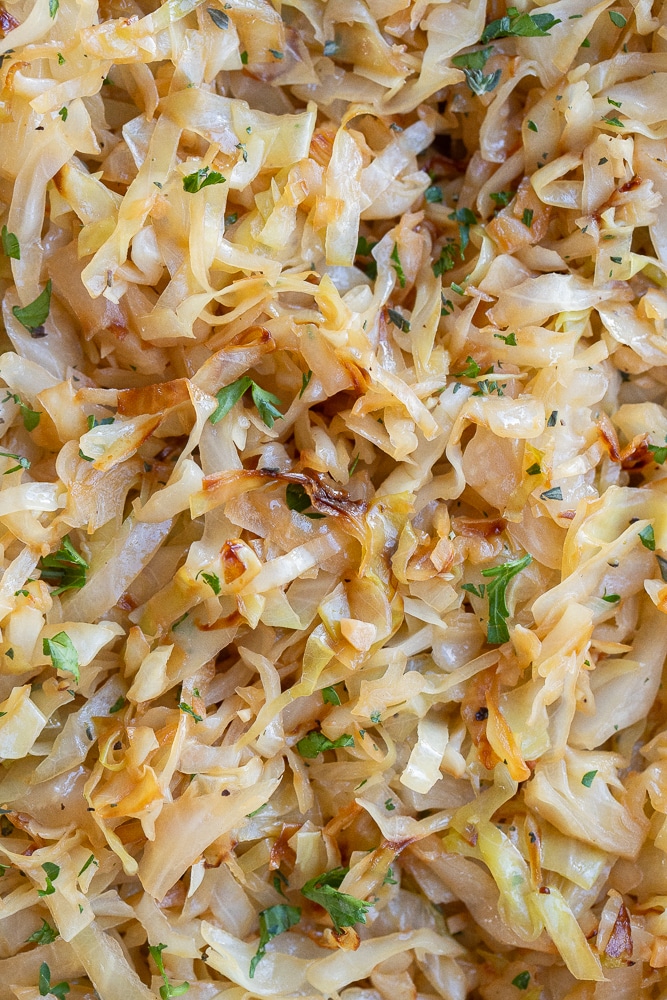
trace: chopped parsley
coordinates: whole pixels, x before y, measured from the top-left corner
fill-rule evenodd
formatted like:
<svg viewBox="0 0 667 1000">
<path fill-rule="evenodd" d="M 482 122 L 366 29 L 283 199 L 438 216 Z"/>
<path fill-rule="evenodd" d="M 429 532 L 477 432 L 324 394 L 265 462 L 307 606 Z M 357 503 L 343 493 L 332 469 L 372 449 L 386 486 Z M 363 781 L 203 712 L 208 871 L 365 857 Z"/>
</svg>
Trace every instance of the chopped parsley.
<svg viewBox="0 0 667 1000">
<path fill-rule="evenodd" d="M 14 233 L 9 232 L 6 225 L 3 225 L 1 232 L 3 251 L 8 258 L 20 260 L 20 247 L 18 239 Z"/>
<path fill-rule="evenodd" d="M 165 971 L 162 957 L 162 953 L 168 946 L 162 943 L 155 946 L 149 946 L 149 952 L 157 967 L 159 975 L 163 978 L 163 984 L 159 989 L 161 1000 L 170 1000 L 174 997 L 181 996 L 189 990 L 189 984 L 185 982 L 178 986 L 172 986 Z"/>
<path fill-rule="evenodd" d="M 17 462 L 18 464 L 7 470 L 2 475 L 7 475 L 20 470 L 28 470 L 31 465 L 30 461 L 24 457 L 14 453 L 10 453 L 0 452 L 0 457 L 7 457 Z"/>
<path fill-rule="evenodd" d="M 40 559 L 38 566 L 41 572 L 41 578 L 53 585 L 57 588 L 51 593 L 58 594 L 74 589 L 80 589 L 86 584 L 86 572 L 89 568 L 88 563 L 75 549 L 69 537 L 65 536 L 58 551 Z"/>
<path fill-rule="evenodd" d="M 12 311 L 15 318 L 34 336 L 44 334 L 43 325 L 49 316 L 52 287 L 52 282 L 49 278 L 43 291 L 30 303 L 26 307 L 13 306 Z"/>
<path fill-rule="evenodd" d="M 78 873 L 78 877 L 84 874 L 87 869 L 92 865 L 98 866 L 99 864 L 96 859 L 94 854 L 91 854 L 86 861 Z"/>
<path fill-rule="evenodd" d="M 70 992 L 70 987 L 68 983 L 64 981 L 57 984 L 51 984 L 51 975 L 49 965 L 45 962 L 40 964 L 38 989 L 39 988 L 39 996 L 47 996 L 51 994 L 59 1000 L 64 1000 L 65 996 Z M 57 4 L 58 0 L 50 0 L 50 7 L 55 2 L 57 11 Z M 55 16 L 55 13 L 50 16 Z"/>
<path fill-rule="evenodd" d="M 41 897 L 51 895 L 55 893 L 55 888 L 53 884 L 57 879 L 60 873 L 60 866 L 59 866 L 52 862 L 46 862 L 40 866 L 45 873 L 46 887 L 44 890 L 37 890 L 37 894 Z"/>
<path fill-rule="evenodd" d="M 356 256 L 370 256 L 373 249 L 377 246 L 377 242 L 370 242 L 363 236 L 359 236 L 355 253 Z"/>
<path fill-rule="evenodd" d="M 122 710 L 126 703 L 126 699 L 121 695 L 117 700 L 109 709 L 109 714 L 114 714 Z"/>
<path fill-rule="evenodd" d="M 651 551 L 655 551 L 655 540 L 654 529 L 652 525 L 648 525 L 638 533 L 643 546 Z"/>
<path fill-rule="evenodd" d="M 461 69 L 479 70 L 483 69 L 491 53 L 494 49 L 494 46 L 489 46 L 484 48 L 452 57 L 451 61 L 454 66 Z"/>
<path fill-rule="evenodd" d="M 42 926 L 27 938 L 25 943 L 35 943 L 39 945 L 51 944 L 59 935 L 59 931 L 54 927 L 49 924 L 46 920 L 42 919 Z"/>
<path fill-rule="evenodd" d="M 456 378 L 464 377 L 473 379 L 481 374 L 481 368 L 477 362 L 469 355 L 466 359 L 466 368 L 459 372 L 453 373 Z"/>
<path fill-rule="evenodd" d="M 183 177 L 183 187 L 186 192 L 191 193 L 196 193 L 208 186 L 224 183 L 226 179 L 222 174 L 216 171 L 213 171 L 207 166 Z"/>
<path fill-rule="evenodd" d="M 271 429 L 277 419 L 281 419 L 283 415 L 277 408 L 276 404 L 280 404 L 280 399 L 268 391 L 263 389 L 248 376 L 243 376 L 219 390 L 216 395 L 218 406 L 209 419 L 212 424 L 216 424 L 228 414 L 232 408 L 250 388 L 252 399 L 262 420 Z"/>
<path fill-rule="evenodd" d="M 549 489 L 545 491 L 540 494 L 540 500 L 553 500 L 562 501 L 563 499 L 562 491 L 561 487 L 557 486 Z"/>
<path fill-rule="evenodd" d="M 29 432 L 35 429 L 39 424 L 41 417 L 41 411 L 35 411 L 28 405 L 22 402 L 18 394 L 8 392 L 2 401 L 3 402 L 13 401 L 19 408 L 22 417 L 24 428 Z"/>
<path fill-rule="evenodd" d="M 196 575 L 195 579 L 198 579 L 200 575 L 205 583 L 210 586 L 216 596 L 220 595 L 221 589 L 221 585 L 220 580 L 217 574 L 201 571 Z"/>
<path fill-rule="evenodd" d="M 308 371 L 302 374 L 302 386 L 299 394 L 299 398 L 301 398 L 306 390 L 309 384 L 312 377 L 313 372 L 309 369 Z"/>
<path fill-rule="evenodd" d="M 517 346 L 517 342 L 515 333 L 513 332 L 508 335 L 494 334 L 494 338 L 503 340 L 507 346 Z"/>
<path fill-rule="evenodd" d="M 329 686 L 322 689 L 322 697 L 323 703 L 335 706 L 341 705 L 341 701 L 340 697 L 333 686 Z"/>
<path fill-rule="evenodd" d="M 388 307 L 388 313 L 391 323 L 403 332 L 410 332 L 410 322 L 398 311 Z"/>
<path fill-rule="evenodd" d="M 585 773 L 581 780 L 581 784 L 590 789 L 594 779 L 598 772 L 597 769 Z"/>
<path fill-rule="evenodd" d="M 405 274 L 403 270 L 398 251 L 398 245 L 395 243 L 390 257 L 393 263 L 394 270 L 395 270 L 400 287 L 404 288 L 406 284 Z"/>
<path fill-rule="evenodd" d="M 203 721 L 203 717 L 195 712 L 192 706 L 182 700 L 179 704 L 179 709 L 183 712 L 189 715 L 194 719 L 195 723 L 199 723 Z"/>
<path fill-rule="evenodd" d="M 372 904 L 346 893 L 340 892 L 339 888 L 349 869 L 340 867 L 322 874 L 306 882 L 301 891 L 304 896 L 323 907 L 330 914 L 336 933 L 340 933 L 343 927 L 352 926 L 357 923 L 365 923 L 365 914 L 370 908 Z"/>
<path fill-rule="evenodd" d="M 286 488 L 286 501 L 288 509 L 301 513 L 313 520 L 318 519 L 322 519 L 325 515 L 315 511 L 307 511 L 311 504 L 310 498 L 304 487 L 300 484 L 294 483 L 290 483 Z"/>
<path fill-rule="evenodd" d="M 257 951 L 250 963 L 249 978 L 253 978 L 258 964 L 265 955 L 266 946 L 270 940 L 294 926 L 299 922 L 301 915 L 301 908 L 286 904 L 277 904 L 259 912 L 259 924 L 260 936 Z"/>
<path fill-rule="evenodd" d="M 441 203 L 443 199 L 442 191 L 440 187 L 436 185 L 431 185 L 425 190 L 424 195 L 425 200 L 429 203 Z"/>
<path fill-rule="evenodd" d="M 465 76 L 467 85 L 471 92 L 477 96 L 492 92 L 497 86 L 502 75 L 502 70 L 498 69 L 488 75 L 484 75 L 482 70 L 472 69 L 464 69 Z"/>
<path fill-rule="evenodd" d="M 516 192 L 512 191 L 503 191 L 499 192 L 493 192 L 488 195 L 496 205 L 500 207 L 506 207 L 515 196 Z"/>
<path fill-rule="evenodd" d="M 544 37 L 549 35 L 550 29 L 561 23 L 560 19 L 555 18 L 549 13 L 520 13 L 516 7 L 507 7 L 506 15 L 489 23 L 484 30 L 480 40 L 482 44 L 494 39 L 508 37 Z"/>
<path fill-rule="evenodd" d="M 532 226 L 534 211 L 527 208 L 523 210 L 522 221 L 525 226 L 529 228 Z"/>
<path fill-rule="evenodd" d="M 507 587 L 512 578 L 522 571 L 532 562 L 532 557 L 529 553 L 521 558 L 509 561 L 498 566 L 485 569 L 481 571 L 482 576 L 489 578 L 486 588 L 489 604 L 489 618 L 487 626 L 487 638 L 489 643 L 502 643 L 509 640 L 509 633 L 507 625 L 507 619 L 510 614 L 505 601 Z"/>
<path fill-rule="evenodd" d="M 521 990 L 526 990 L 530 982 L 531 975 L 529 971 L 522 971 L 521 973 L 517 974 L 511 982 L 512 985 Z"/>
<path fill-rule="evenodd" d="M 50 638 L 44 638 L 42 645 L 43 655 L 51 657 L 54 669 L 71 673 L 78 684 L 80 680 L 80 675 L 77 650 L 66 632 L 62 631 Z"/>
<path fill-rule="evenodd" d="M 503 390 L 507 384 L 500 385 L 496 380 L 485 379 L 477 382 L 477 389 L 471 394 L 474 396 L 487 396 L 492 394 L 495 392 L 501 398 L 504 394 Z"/>
<path fill-rule="evenodd" d="M 435 276 L 439 277 L 456 266 L 456 262 L 455 258 L 460 252 L 458 244 L 454 243 L 448 243 L 442 247 L 439 258 L 433 263 L 432 268 Z"/>
<path fill-rule="evenodd" d="M 541 473 L 541 467 L 539 463 L 535 462 L 529 467 L 528 467 L 526 471 L 527 475 L 532 476 L 537 475 Z"/>
<path fill-rule="evenodd" d="M 667 444 L 665 445 L 657 446 L 649 444 L 647 449 L 652 453 L 654 461 L 658 464 L 663 464 L 667 458 Z M 665 440 L 667 441 L 667 436 Z"/>
<path fill-rule="evenodd" d="M 296 747 L 301 756 L 305 758 L 312 759 L 316 758 L 322 752 L 334 749 L 354 746 L 354 737 L 349 734 L 344 734 L 335 740 L 331 740 L 322 733 L 313 729 L 307 735 L 297 742 Z"/>
<path fill-rule="evenodd" d="M 617 11 L 608 11 L 610 19 L 615 26 L 619 28 L 623 28 L 627 24 L 627 20 L 624 15 Z"/>
<path fill-rule="evenodd" d="M 536 133 L 538 132 L 538 127 L 534 121 L 530 120 L 528 120 L 527 125 L 528 129 Z"/>
<path fill-rule="evenodd" d="M 471 226 L 476 224 L 477 220 L 473 211 L 468 208 L 461 208 L 448 215 L 448 219 L 457 222 L 459 231 L 460 249 L 460 257 L 463 258 L 465 250 L 469 242 L 469 231 Z"/>
</svg>

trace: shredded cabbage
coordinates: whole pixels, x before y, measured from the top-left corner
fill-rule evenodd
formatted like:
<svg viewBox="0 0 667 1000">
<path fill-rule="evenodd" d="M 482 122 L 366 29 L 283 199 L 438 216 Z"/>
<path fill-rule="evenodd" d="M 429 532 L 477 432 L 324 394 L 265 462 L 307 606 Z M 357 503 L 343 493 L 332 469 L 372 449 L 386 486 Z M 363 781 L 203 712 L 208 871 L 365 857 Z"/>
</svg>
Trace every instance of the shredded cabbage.
<svg viewBox="0 0 667 1000">
<path fill-rule="evenodd" d="M 667 7 L 646 0 L 485 3 L 480 0 L 12 0 L 0 8 L 0 524 L 0 999 L 162 1000 L 260 997 L 356 1000 L 614 997 L 650 1000 L 667 992 L 667 726 L 663 689 L 667 639 L 667 147 Z"/>
</svg>

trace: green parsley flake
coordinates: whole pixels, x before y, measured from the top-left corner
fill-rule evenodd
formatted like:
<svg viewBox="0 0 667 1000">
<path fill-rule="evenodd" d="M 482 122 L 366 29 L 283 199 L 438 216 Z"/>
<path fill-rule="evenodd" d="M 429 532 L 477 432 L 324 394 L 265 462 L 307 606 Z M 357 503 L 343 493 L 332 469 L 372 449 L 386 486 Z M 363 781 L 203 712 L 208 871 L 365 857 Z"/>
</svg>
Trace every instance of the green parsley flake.
<svg viewBox="0 0 667 1000">
<path fill-rule="evenodd" d="M 67 632 L 62 631 L 50 638 L 44 638 L 42 643 L 43 655 L 50 657 L 55 669 L 73 674 L 76 683 L 80 682 L 80 675 L 77 651 Z"/>
<path fill-rule="evenodd" d="M 482 576 L 490 579 L 486 586 L 489 603 L 489 618 L 487 628 L 487 638 L 489 643 L 497 644 L 509 641 L 509 634 L 507 623 L 509 611 L 506 605 L 506 592 L 509 582 L 532 562 L 532 557 L 529 553 L 521 558 L 509 561 L 498 566 L 482 570 Z"/>
<path fill-rule="evenodd" d="M 354 737 L 349 734 L 344 734 L 338 738 L 332 741 L 319 731 L 311 730 L 307 735 L 297 742 L 296 747 L 301 756 L 309 759 L 313 759 L 319 756 L 319 754 L 329 750 L 354 746 Z"/>
<path fill-rule="evenodd" d="M 26 941 L 26 943 L 34 943 L 41 945 L 51 944 L 59 935 L 59 931 L 54 927 L 49 924 L 46 920 L 42 919 L 42 926 L 37 930 L 32 933 Z"/>
<path fill-rule="evenodd" d="M 158 969 L 159 974 L 163 980 L 163 984 L 159 989 L 161 1000 L 171 1000 L 171 998 L 180 996 L 186 993 L 189 989 L 189 984 L 185 982 L 178 986 L 172 986 L 165 971 L 162 953 L 168 946 L 162 943 L 155 946 L 149 946 L 149 952 Z"/>
<path fill-rule="evenodd" d="M 189 193 L 196 193 L 208 186 L 224 183 L 226 179 L 222 174 L 216 171 L 213 171 L 207 166 L 183 177 L 183 189 Z"/>
<path fill-rule="evenodd" d="M 506 15 L 489 23 L 484 30 L 480 40 L 482 44 L 494 39 L 509 37 L 544 37 L 550 35 L 550 29 L 562 22 L 549 13 L 520 13 L 516 7 L 510 6 L 507 10 Z"/>
<path fill-rule="evenodd" d="M 233 407 L 250 388 L 252 399 L 262 420 L 271 429 L 277 419 L 282 419 L 283 415 L 277 408 L 276 404 L 280 404 L 280 399 L 266 390 L 263 389 L 248 376 L 243 376 L 234 382 L 224 387 L 217 392 L 218 407 L 209 419 L 212 424 L 216 424 L 228 414 Z"/>
<path fill-rule="evenodd" d="M 47 963 L 43 962 L 40 966 L 39 973 L 38 987 L 40 996 L 54 995 L 59 1000 L 63 1000 L 70 991 L 70 987 L 68 983 L 64 981 L 56 984 L 51 984 L 51 976 L 50 969 Z M 55 0 L 49 0 L 52 4 Z M 57 6 L 57 0 L 55 2 Z"/>
<path fill-rule="evenodd" d="M 397 276 L 400 287 L 404 288 L 406 284 L 406 278 L 401 263 L 398 251 L 398 245 L 395 243 L 390 257 L 393 263 L 393 266 Z"/>
<path fill-rule="evenodd" d="M 301 891 L 304 896 L 323 907 L 329 914 L 333 922 L 335 931 L 339 934 L 344 927 L 353 926 L 357 923 L 366 923 L 365 914 L 370 908 L 372 904 L 346 893 L 340 892 L 339 888 L 349 869 L 345 868 L 335 868 L 312 879 L 305 884 Z"/>
<path fill-rule="evenodd" d="M 57 879 L 60 873 L 60 866 L 52 862 L 46 862 L 40 866 L 45 873 L 46 887 L 44 890 L 37 890 L 38 896 L 48 896 L 54 894 L 56 890 L 53 884 Z"/>
<path fill-rule="evenodd" d="M 529 971 L 523 971 L 516 976 L 510 983 L 518 989 L 522 990 L 526 990 L 529 985 L 531 976 Z"/>
<path fill-rule="evenodd" d="M 333 686 L 322 688 L 322 697 L 323 703 L 335 706 L 341 705 L 341 701 L 340 697 Z"/>
<path fill-rule="evenodd" d="M 20 247 L 18 239 L 15 234 L 9 232 L 6 225 L 3 225 L 1 232 L 3 251 L 6 256 L 12 259 L 21 260 Z"/>
<path fill-rule="evenodd" d="M 398 311 L 389 307 L 387 311 L 391 323 L 400 330 L 405 333 L 410 332 L 410 322 Z"/>
<path fill-rule="evenodd" d="M 13 306 L 12 311 L 15 318 L 34 336 L 40 336 L 44 334 L 43 325 L 49 316 L 52 287 L 51 279 L 49 279 L 43 291 L 30 303 L 24 307 Z"/>
<path fill-rule="evenodd" d="M 651 551 L 655 551 L 655 540 L 654 529 L 652 525 L 648 525 L 638 533 L 643 546 Z"/>
<path fill-rule="evenodd" d="M 209 573 L 201 571 L 196 575 L 195 579 L 198 579 L 200 575 L 205 583 L 209 585 L 217 597 L 221 592 L 221 585 L 219 577 L 214 573 Z"/>
<path fill-rule="evenodd" d="M 268 942 L 278 935 L 288 930 L 299 922 L 301 915 L 301 908 L 285 904 L 279 904 L 270 907 L 260 912 L 259 921 L 260 937 L 257 950 L 250 963 L 249 978 L 253 978 L 258 964 L 264 956 Z"/>
<path fill-rule="evenodd" d="M 38 566 L 41 572 L 41 578 L 57 588 L 51 593 L 58 594 L 75 589 L 80 589 L 86 584 L 86 573 L 89 567 L 87 562 L 74 547 L 69 536 L 65 536 L 58 551 L 40 559 Z"/>
</svg>

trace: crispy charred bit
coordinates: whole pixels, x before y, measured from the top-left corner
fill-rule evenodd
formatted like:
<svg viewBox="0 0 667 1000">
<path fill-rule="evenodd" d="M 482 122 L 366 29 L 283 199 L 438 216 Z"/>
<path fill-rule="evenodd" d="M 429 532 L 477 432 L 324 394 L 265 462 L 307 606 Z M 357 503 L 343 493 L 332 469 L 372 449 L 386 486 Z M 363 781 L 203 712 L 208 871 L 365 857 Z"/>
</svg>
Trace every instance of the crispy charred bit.
<svg viewBox="0 0 667 1000">
<path fill-rule="evenodd" d="M 19 22 L 5 9 L 3 5 L 0 5 L 0 37 L 4 38 L 10 32 L 19 26 Z"/>
<path fill-rule="evenodd" d="M 649 441 L 649 434 L 642 434 L 634 437 L 630 443 L 624 448 L 621 454 L 621 466 L 626 471 L 638 470 L 654 462 L 654 458 L 648 447 Z"/>
<path fill-rule="evenodd" d="M 221 558 L 225 583 L 230 584 L 241 576 L 246 570 L 246 565 L 237 553 L 245 547 L 243 542 L 237 540 L 225 542 L 221 550 Z"/>
<path fill-rule="evenodd" d="M 602 957 L 603 964 L 608 967 L 617 967 L 623 965 L 632 964 L 633 948 L 632 932 L 630 916 L 624 903 L 621 903 L 616 920 Z"/>
<path fill-rule="evenodd" d="M 480 537 L 487 538 L 501 533 L 506 527 L 507 522 L 502 518 L 477 518 L 461 517 L 456 517 L 452 519 L 452 528 L 457 534 L 469 537 Z"/>
<path fill-rule="evenodd" d="M 296 854 L 288 842 L 302 827 L 298 824 L 284 824 L 280 834 L 276 840 L 271 846 L 268 866 L 270 870 L 274 871 L 280 868 L 282 862 L 285 861 L 290 865 L 294 865 L 296 861 Z"/>
<path fill-rule="evenodd" d="M 182 378 L 176 380 L 148 385 L 143 387 L 118 391 L 118 416 L 133 416 L 160 413 L 188 401 L 190 397 L 187 379 Z"/>
<path fill-rule="evenodd" d="M 351 519 L 356 519 L 364 515 L 368 509 L 368 504 L 362 500 L 353 500 L 346 491 L 335 488 L 326 482 L 323 475 L 311 470 L 300 473 L 281 472 L 274 469 L 261 468 L 257 470 L 243 470 L 219 473 L 205 477 L 203 484 L 203 491 L 216 491 L 226 483 L 230 486 L 229 497 L 235 496 L 271 483 L 300 484 L 307 493 L 315 510 L 323 514 Z"/>
<path fill-rule="evenodd" d="M 197 628 L 201 631 L 214 631 L 229 628 L 243 624 L 245 620 L 237 609 L 227 616 L 219 618 L 211 624 L 197 624 Z"/>
<path fill-rule="evenodd" d="M 616 431 L 608 415 L 603 411 L 597 421 L 598 432 L 608 453 L 611 460 L 616 463 L 621 462 L 621 450 Z"/>
<path fill-rule="evenodd" d="M 490 744 L 486 734 L 486 729 L 489 712 L 486 701 L 495 677 L 495 667 L 491 667 L 479 674 L 469 684 L 461 706 L 461 715 L 474 744 L 477 748 L 480 760 L 484 767 L 491 771 L 499 759 Z"/>
</svg>

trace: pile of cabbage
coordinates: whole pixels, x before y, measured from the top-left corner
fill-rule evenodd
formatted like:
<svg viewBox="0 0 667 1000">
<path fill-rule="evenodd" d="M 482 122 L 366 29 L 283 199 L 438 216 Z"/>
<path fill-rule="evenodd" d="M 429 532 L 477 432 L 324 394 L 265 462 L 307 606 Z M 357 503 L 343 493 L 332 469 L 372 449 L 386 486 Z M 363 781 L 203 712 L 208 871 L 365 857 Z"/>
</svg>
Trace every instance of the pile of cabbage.
<svg viewBox="0 0 667 1000">
<path fill-rule="evenodd" d="M 667 996 L 667 714 L 662 682 L 667 640 L 667 5 L 649 0 L 562 0 L 546 5 L 458 0 L 6 0 L 0 8 L 0 189 L 2 333 L 0 419 L 0 1000 L 172 1000 L 289 1000 L 635 1000 Z"/>
</svg>

